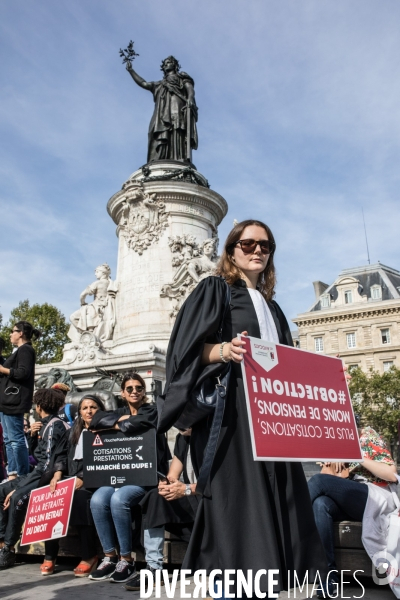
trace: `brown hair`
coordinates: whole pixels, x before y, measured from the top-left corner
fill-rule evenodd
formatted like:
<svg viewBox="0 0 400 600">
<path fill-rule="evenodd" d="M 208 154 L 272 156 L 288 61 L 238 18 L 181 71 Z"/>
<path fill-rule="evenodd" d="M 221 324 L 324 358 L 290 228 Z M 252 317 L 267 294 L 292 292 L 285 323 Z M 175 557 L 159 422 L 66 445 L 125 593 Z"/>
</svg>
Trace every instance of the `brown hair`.
<svg viewBox="0 0 400 600">
<path fill-rule="evenodd" d="M 145 403 L 149 400 L 148 399 L 146 395 L 146 384 L 145 380 L 135 371 L 132 371 L 124 373 L 123 378 L 121 384 L 121 388 L 124 392 L 126 384 L 129 380 L 135 380 L 140 382 L 140 383 L 144 388 L 145 395 L 144 399 L 144 403 Z"/>
<path fill-rule="evenodd" d="M 275 240 L 271 230 L 267 225 L 260 221 L 256 220 L 246 220 L 236 224 L 229 234 L 225 242 L 223 251 L 218 262 L 215 273 L 221 276 L 231 285 L 241 278 L 241 272 L 234 262 L 232 257 L 235 245 L 240 239 L 245 228 L 249 226 L 258 226 L 262 228 L 266 231 L 269 240 L 275 244 Z M 267 301 L 271 301 L 275 294 L 276 278 L 276 274 L 274 262 L 274 253 L 271 253 L 266 267 L 262 273 L 260 273 L 257 287 L 263 296 Z"/>
</svg>

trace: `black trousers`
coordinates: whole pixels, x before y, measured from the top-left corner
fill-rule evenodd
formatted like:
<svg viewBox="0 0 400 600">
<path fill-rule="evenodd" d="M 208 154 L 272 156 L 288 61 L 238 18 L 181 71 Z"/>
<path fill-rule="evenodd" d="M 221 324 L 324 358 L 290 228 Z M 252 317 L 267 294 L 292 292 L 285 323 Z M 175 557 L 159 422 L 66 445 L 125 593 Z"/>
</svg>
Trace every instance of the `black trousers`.
<svg viewBox="0 0 400 600">
<path fill-rule="evenodd" d="M 17 477 L 16 479 L 0 484 L 0 541 L 4 541 L 7 546 L 14 546 L 17 542 L 20 536 L 28 505 L 30 492 L 38 487 L 42 473 L 38 473 L 36 478 L 33 472 L 28 475 Z M 11 497 L 10 504 L 8 509 L 4 509 L 4 502 L 7 495 L 14 490 L 15 491 Z M 24 480 L 27 480 L 26 485 L 23 485 Z M 22 486 L 16 489 L 21 483 Z"/>
<path fill-rule="evenodd" d="M 81 557 L 83 561 L 88 561 L 97 555 L 97 544 L 96 531 L 94 526 L 87 525 L 85 526 L 81 525 L 78 528 L 81 550 Z M 45 560 L 50 560 L 54 561 L 57 557 L 59 549 L 59 539 L 45 541 Z"/>
</svg>

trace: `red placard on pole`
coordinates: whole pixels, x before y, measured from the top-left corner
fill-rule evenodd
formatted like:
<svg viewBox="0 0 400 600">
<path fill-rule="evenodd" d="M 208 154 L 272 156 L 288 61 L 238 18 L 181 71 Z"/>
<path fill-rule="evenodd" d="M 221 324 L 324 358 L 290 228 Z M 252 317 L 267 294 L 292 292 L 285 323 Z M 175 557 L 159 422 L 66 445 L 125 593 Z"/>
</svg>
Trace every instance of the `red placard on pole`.
<svg viewBox="0 0 400 600">
<path fill-rule="evenodd" d="M 342 360 L 251 337 L 238 336 L 244 340 L 246 352 L 241 363 L 248 413 L 254 460 L 327 461 L 350 462 L 363 460 L 353 411 L 342 362 Z"/>
<path fill-rule="evenodd" d="M 75 477 L 58 482 L 55 493 L 50 493 L 50 486 L 45 486 L 32 491 L 30 497 L 20 546 L 63 537 L 67 535 L 70 516 L 75 487 L 76 477 Z"/>
</svg>

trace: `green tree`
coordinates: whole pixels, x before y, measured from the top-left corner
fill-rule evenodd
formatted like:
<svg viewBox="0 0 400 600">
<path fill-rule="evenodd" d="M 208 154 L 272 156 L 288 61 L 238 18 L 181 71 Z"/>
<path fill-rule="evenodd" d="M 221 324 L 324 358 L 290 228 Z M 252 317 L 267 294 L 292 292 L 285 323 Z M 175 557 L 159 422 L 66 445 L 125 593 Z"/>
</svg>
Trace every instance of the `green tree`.
<svg viewBox="0 0 400 600">
<path fill-rule="evenodd" d="M 390 445 L 394 454 L 397 455 L 398 423 L 400 419 L 400 370 L 394 367 L 382 374 L 375 371 L 371 370 L 366 374 L 359 368 L 352 370 L 351 374 L 352 378 L 349 385 L 354 411 L 360 415 L 364 425 L 369 425 L 382 435 Z M 394 456 L 395 461 L 398 456 Z"/>
<path fill-rule="evenodd" d="M 9 335 L 14 324 L 19 321 L 26 320 L 41 331 L 42 335 L 38 340 L 33 342 L 34 347 L 37 355 L 37 363 L 41 364 L 60 361 L 62 358 L 63 345 L 69 341 L 67 334 L 69 326 L 63 314 L 54 306 L 47 303 L 30 305 L 29 300 L 25 300 L 20 302 L 18 306 L 11 311 L 10 319 L 4 326 L 0 328 L 0 336 L 6 340 L 7 346 L 3 354 L 7 356 L 13 351 L 9 339 Z"/>
</svg>

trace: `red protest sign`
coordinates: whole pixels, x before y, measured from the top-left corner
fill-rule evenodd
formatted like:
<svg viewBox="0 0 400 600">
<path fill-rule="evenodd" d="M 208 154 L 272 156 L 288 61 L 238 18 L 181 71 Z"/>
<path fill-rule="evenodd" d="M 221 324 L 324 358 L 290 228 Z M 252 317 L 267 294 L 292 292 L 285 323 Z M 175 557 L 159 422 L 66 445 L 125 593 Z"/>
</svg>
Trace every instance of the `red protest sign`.
<svg viewBox="0 0 400 600">
<path fill-rule="evenodd" d="M 255 338 L 240 336 L 245 342 L 246 353 L 242 362 L 242 371 L 247 404 L 254 460 L 327 461 L 361 461 L 362 457 L 354 415 L 341 360 L 323 355 L 305 351 Z"/>
<path fill-rule="evenodd" d="M 74 494 L 76 478 L 74 477 L 58 483 L 54 493 L 50 493 L 50 486 L 41 487 L 31 492 L 29 503 L 26 516 L 22 538 L 20 545 L 26 545 L 66 536 L 67 534 L 72 503 Z"/>
</svg>

